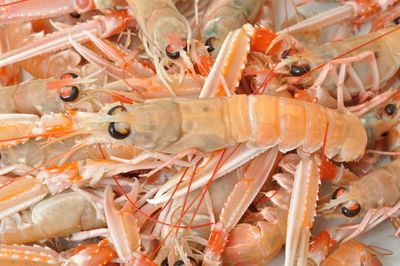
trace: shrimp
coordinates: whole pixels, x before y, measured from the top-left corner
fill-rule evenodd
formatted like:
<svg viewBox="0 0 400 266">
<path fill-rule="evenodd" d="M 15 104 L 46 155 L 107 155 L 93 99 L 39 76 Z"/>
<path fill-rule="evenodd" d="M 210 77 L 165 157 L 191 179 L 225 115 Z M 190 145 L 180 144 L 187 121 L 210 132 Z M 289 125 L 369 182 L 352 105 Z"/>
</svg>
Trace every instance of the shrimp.
<svg viewBox="0 0 400 266">
<path fill-rule="evenodd" d="M 129 143 L 139 148 L 161 152 L 178 153 L 193 148 L 203 151 L 209 152 L 243 143 L 251 147 L 256 147 L 264 149 L 278 145 L 281 152 L 286 152 L 295 149 L 301 146 L 304 151 L 312 153 L 318 151 L 322 146 L 325 134 L 325 129 L 328 128 L 327 140 L 325 154 L 327 158 L 333 158 L 340 161 L 349 161 L 356 160 L 363 155 L 367 141 L 367 136 L 360 120 L 352 114 L 344 114 L 310 103 L 264 95 L 256 96 L 249 96 L 239 95 L 226 98 L 204 99 L 193 100 L 183 99 L 156 100 L 140 104 L 120 106 L 104 107 L 99 113 L 71 112 L 64 114 L 52 114 L 44 115 L 40 119 L 34 116 L 29 116 L 29 123 L 23 124 L 15 119 L 4 120 L 7 124 L 1 138 L 3 144 L 8 146 L 41 136 L 60 136 L 65 133 L 86 134 L 112 142 Z M 9 127 L 21 127 L 20 132 L 16 134 L 8 131 Z M 3 116 L 10 117 L 28 116 L 15 114 Z M 263 130 L 266 126 L 275 130 Z M 170 116 L 174 117 L 171 124 Z M 270 113 L 267 117 L 263 113 Z"/>
<path fill-rule="evenodd" d="M 364 214 L 369 210 L 374 208 L 391 207 L 395 206 L 399 202 L 400 196 L 399 175 L 400 171 L 399 166 L 400 160 L 397 159 L 380 168 L 374 169 L 358 180 L 351 182 L 348 186 L 339 188 L 333 193 L 331 201 L 325 204 L 320 210 L 323 214 L 328 214 L 340 207 L 343 215 L 347 217 L 354 217 L 360 214 Z"/>
<path fill-rule="evenodd" d="M 192 62 L 186 53 L 190 47 L 191 35 L 190 26 L 185 17 L 180 14 L 171 0 L 128 0 L 128 3 L 143 33 L 143 41 L 147 52 L 153 59 L 157 72 L 165 85 L 173 96 L 175 96 L 173 89 L 169 84 L 171 78 L 165 70 L 163 65 L 166 65 L 168 59 L 180 68 L 183 76 L 186 69 L 195 74 Z"/>
<path fill-rule="evenodd" d="M 177 10 L 173 2 L 169 0 L 165 1 L 155 0 L 146 1 L 140 0 L 129 0 L 128 2 L 134 15 L 140 26 L 146 39 L 155 50 L 159 53 L 167 56 L 172 59 L 178 59 L 185 49 L 186 49 L 191 37 L 190 34 L 190 29 L 186 20 Z"/>
<path fill-rule="evenodd" d="M 272 178 L 275 182 L 268 184 L 268 192 L 261 192 L 265 195 L 261 199 L 257 198 L 253 203 L 260 211 L 256 213 L 252 214 L 245 218 L 243 222 L 235 226 L 230 233 L 227 244 L 223 253 L 223 262 L 229 264 L 233 264 L 237 263 L 248 264 L 266 263 L 277 254 L 285 243 L 288 212 L 294 176 L 286 172 L 273 174 Z M 289 159 L 293 155 L 285 155 L 280 164 L 282 168 L 283 162 Z M 268 200 L 262 201 L 265 196 Z M 286 184 L 281 186 L 276 184 Z"/>
<path fill-rule="evenodd" d="M 38 265 L 42 266 L 55 265 L 69 265 L 72 263 L 75 265 L 87 266 L 94 265 L 104 265 L 111 261 L 116 255 L 115 251 L 108 245 L 108 241 L 103 240 L 98 243 L 92 244 L 83 244 L 71 250 L 69 250 L 60 254 L 50 248 L 38 246 L 10 245 L 1 244 L 0 247 L 0 262 L 4 265 L 12 265 L 17 263 L 19 265 Z"/>
<path fill-rule="evenodd" d="M 14 146 L 0 151 L 1 158 L 0 160 L 2 167 L 11 167 L 16 164 L 30 167 L 39 167 L 48 162 L 55 164 L 60 161 L 67 163 L 73 161 L 79 161 L 89 159 L 95 160 L 108 159 L 112 156 L 129 159 L 133 158 L 141 152 L 131 145 L 111 145 L 100 143 L 92 144 L 86 143 L 84 138 L 76 137 L 46 145 L 46 142 L 32 140 L 20 145 Z M 54 159 L 64 154 L 66 155 L 58 160 Z M 79 150 L 75 150 L 78 146 Z M 73 154 L 70 153 L 72 149 Z M 36 151 L 33 154 L 32 151 Z M 14 170 L 9 172 L 15 172 Z"/>
<path fill-rule="evenodd" d="M 80 56 L 74 51 L 69 49 L 52 54 L 40 55 L 35 56 L 29 60 L 22 61 L 15 65 L 21 67 L 37 78 L 47 78 L 55 76 L 60 76 L 62 73 L 76 71 L 77 67 L 81 60 Z M 3 35 L 8 47 L 7 51 L 11 51 L 31 42 L 38 38 L 42 34 L 33 35 L 33 28 L 32 23 L 29 22 L 25 23 L 15 23 L 3 25 L 0 33 Z"/>
<path fill-rule="evenodd" d="M 212 3 L 205 13 L 203 20 L 205 22 L 201 30 L 201 38 L 203 43 L 208 47 L 208 51 L 214 55 L 218 53 L 222 44 L 229 32 L 240 28 L 245 24 L 254 22 L 258 16 L 263 6 L 266 1 L 264 0 L 240 1 L 226 0 L 224 1 L 212 1 Z"/>
<path fill-rule="evenodd" d="M 348 161 L 355 160 L 363 155 L 367 139 L 365 131 L 360 120 L 351 114 L 342 114 L 322 107 L 312 103 L 300 102 L 295 100 L 264 95 L 256 96 L 237 95 L 232 97 L 222 98 L 192 100 L 186 99 L 160 100 L 123 107 L 127 110 L 114 115 L 103 118 L 93 118 L 93 122 L 100 121 L 118 122 L 120 127 L 125 123 L 126 130 L 119 132 L 115 129 L 116 124 L 110 123 L 109 129 L 97 124 L 99 129 L 108 130 L 112 139 L 125 139 L 137 147 L 159 151 L 174 153 L 193 148 L 208 152 L 246 142 L 249 146 L 266 148 L 278 145 L 281 152 L 285 152 L 295 149 L 301 146 L 304 151 L 312 153 L 320 149 L 323 143 L 324 132 L 321 128 L 328 128 L 328 132 L 325 153 L 328 158 L 332 158 L 339 154 L 341 160 Z M 172 125 L 168 117 L 174 117 Z M 294 120 L 298 121 L 294 127 Z M 267 126 L 270 130 L 263 130 Z M 37 133 L 43 133 L 41 129 Z M 270 113 L 266 117 L 265 113 Z"/>
<path fill-rule="evenodd" d="M 2 98 L 0 110 L 1 114 L 10 113 L 22 113 L 40 115 L 47 114 L 52 112 L 57 113 L 73 109 L 90 112 L 99 111 L 104 105 L 113 103 L 115 101 L 131 103 L 137 100 L 144 101 L 137 93 L 127 91 L 125 88 L 117 90 L 103 88 L 102 85 L 95 83 L 97 77 L 92 75 L 80 77 L 72 71 L 61 75 L 60 79 L 39 79 L 29 80 L 20 84 L 11 86 L 4 87 L 0 92 Z"/>
<path fill-rule="evenodd" d="M 312 97 L 316 98 L 320 104 L 333 108 L 338 107 L 344 107 L 344 102 L 351 102 L 357 96 L 359 97 L 358 101 L 363 102 L 369 97 L 378 93 L 380 88 L 383 88 L 395 74 L 399 68 L 400 62 L 396 56 L 397 52 L 396 45 L 400 38 L 400 27 L 392 27 L 373 33 L 348 39 L 343 41 L 328 43 L 322 45 L 311 50 L 307 49 L 291 56 L 287 56 L 280 62 L 276 68 L 277 72 L 288 74 L 292 78 L 288 82 L 298 88 L 307 88 Z M 332 95 L 337 97 L 337 103 L 333 99 Z M 349 56 L 344 59 L 344 55 Z"/>
<path fill-rule="evenodd" d="M 110 0 L 105 1 L 103 0 L 86 0 L 82 1 L 76 0 L 72 0 L 52 1 L 48 3 L 39 1 L 34 1 L 30 0 L 26 1 L 17 1 L 13 2 L 7 0 L 0 4 L 0 23 L 4 24 L 34 20 L 38 19 L 55 17 L 70 13 L 78 13 L 78 14 L 90 11 L 97 8 L 101 10 L 110 9 L 114 7 L 114 1 Z M 3 7 L 1 4 L 8 4 Z"/>
<path fill-rule="evenodd" d="M 343 244 L 336 249 L 332 254 L 327 257 L 325 261 L 323 261 L 322 266 L 341 265 L 356 265 L 375 266 L 379 266 L 384 265 L 376 258 L 379 254 L 371 248 L 360 242 L 354 241 L 348 241 Z"/>
<path fill-rule="evenodd" d="M 221 259 L 223 251 L 228 241 L 228 238 L 231 231 L 239 221 L 245 211 L 257 195 L 263 185 L 272 172 L 277 155 L 277 147 L 262 154 L 249 163 L 243 174 L 232 190 L 223 207 L 219 216 L 219 221 L 213 225 L 204 254 L 203 265 L 218 265 Z M 206 190 L 210 185 L 211 184 L 206 184 Z"/>
<path fill-rule="evenodd" d="M 165 221 L 172 226 L 164 225 L 159 230 L 155 228 L 153 233 L 161 238 L 159 243 L 160 249 L 155 261 L 162 265 L 172 265 L 180 261 L 191 261 L 200 259 L 200 255 L 198 255 L 198 251 L 203 251 L 204 245 L 211 231 L 210 225 L 206 224 L 212 222 L 214 216 L 218 215 L 223 207 L 224 202 L 228 196 L 230 191 L 237 179 L 237 172 L 236 171 L 223 177 L 217 181 L 212 183 L 204 201 L 199 196 L 203 192 L 200 189 L 189 192 L 187 195 L 176 198 L 168 205 L 164 205 L 163 209 L 165 209 L 166 215 Z M 171 228 L 175 226 L 180 228 Z"/>
<path fill-rule="evenodd" d="M 326 11 L 300 22 L 285 29 L 293 33 L 298 32 L 313 31 L 318 30 L 331 25 L 348 20 L 352 20 L 353 24 L 359 24 L 367 22 L 372 20 L 377 17 L 378 13 L 383 13 L 387 11 L 399 10 L 395 8 L 398 6 L 398 0 L 385 0 L 381 1 L 371 0 L 364 1 L 357 0 L 353 1 L 345 1 L 342 6 Z"/>
<path fill-rule="evenodd" d="M 104 203 L 105 214 L 109 231 L 118 255 L 126 264 L 131 265 L 155 266 L 157 265 L 140 252 L 140 240 L 138 222 L 135 216 L 127 210 L 118 210 L 118 209 L 113 200 L 113 193 L 111 187 L 107 186 L 105 190 Z"/>
<path fill-rule="evenodd" d="M 400 116 L 398 111 L 400 107 L 399 102 L 399 95 L 396 93 L 394 96 L 373 108 L 366 113 L 360 116 L 360 119 L 363 123 L 367 133 L 368 139 L 368 147 L 374 147 L 375 143 L 383 139 L 389 151 L 394 150 L 396 146 L 393 144 L 389 144 L 397 140 L 393 136 L 394 131 L 397 126 Z"/>
<path fill-rule="evenodd" d="M 77 42 L 83 42 L 89 40 L 87 32 L 97 35 L 103 38 L 108 37 L 125 29 L 127 21 L 129 20 L 125 12 L 114 12 L 106 16 L 97 16 L 92 20 L 66 29 L 46 35 L 42 38 L 8 51 L 0 56 L 0 67 L 20 62 L 41 54 L 60 50 L 71 47 L 70 40 L 74 40 Z"/>
<path fill-rule="evenodd" d="M 96 214 L 96 210 L 93 206 L 91 202 L 76 192 L 70 192 L 53 196 L 38 203 L 29 210 L 22 211 L 22 214 L 14 214 L 2 219 L 0 223 L 1 230 L 0 233 L 0 239 L 1 243 L 11 244 L 26 243 L 40 240 L 45 238 L 49 238 L 66 235 L 77 231 L 98 228 L 105 225 L 104 221 Z M 65 215 L 61 220 L 60 215 Z"/>
</svg>

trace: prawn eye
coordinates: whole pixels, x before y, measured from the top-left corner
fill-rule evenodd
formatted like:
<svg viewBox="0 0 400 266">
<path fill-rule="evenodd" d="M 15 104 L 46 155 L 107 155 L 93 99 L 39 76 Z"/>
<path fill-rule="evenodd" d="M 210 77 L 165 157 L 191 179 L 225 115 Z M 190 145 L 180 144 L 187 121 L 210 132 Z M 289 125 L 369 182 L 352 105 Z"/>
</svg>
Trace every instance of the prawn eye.
<svg viewBox="0 0 400 266">
<path fill-rule="evenodd" d="M 357 202 L 352 200 L 353 201 L 349 201 L 346 205 L 342 207 L 342 213 L 347 217 L 353 217 L 357 215 L 358 215 L 361 210 L 361 206 Z"/>
<path fill-rule="evenodd" d="M 77 99 L 79 95 L 79 91 L 78 87 L 74 86 L 66 86 L 68 87 L 61 88 L 59 91 L 59 96 L 62 101 L 69 102 L 73 101 Z"/>
<path fill-rule="evenodd" d="M 71 18 L 79 19 L 81 16 L 82 15 L 77 12 L 71 12 L 73 13 L 69 13 L 69 16 L 73 17 Z"/>
<path fill-rule="evenodd" d="M 298 77 L 301 76 L 310 71 L 310 66 L 307 64 L 303 65 L 299 65 L 301 66 L 294 65 L 291 65 L 290 70 L 291 75 L 294 76 Z"/>
<path fill-rule="evenodd" d="M 387 104 L 389 105 L 386 105 L 384 109 L 387 114 L 389 115 L 393 115 L 396 111 L 396 105 L 392 104 Z"/>
<path fill-rule="evenodd" d="M 400 23 L 400 17 L 398 17 L 392 21 L 397 25 L 399 25 Z"/>
<path fill-rule="evenodd" d="M 176 50 L 174 51 L 170 45 L 169 44 L 166 48 L 166 55 L 171 59 L 178 59 L 180 56 L 180 52 Z"/>
<path fill-rule="evenodd" d="M 336 189 L 332 195 L 332 199 L 336 199 L 342 195 L 343 195 L 344 191 L 345 193 L 345 188 L 343 187 L 338 187 L 340 188 Z"/>
<path fill-rule="evenodd" d="M 120 105 L 119 105 L 112 107 L 107 113 L 107 115 L 114 115 L 121 112 L 125 112 L 127 111 L 125 107 Z"/>
<path fill-rule="evenodd" d="M 63 74 L 62 74 L 60 78 L 63 79 L 75 79 L 80 77 L 76 74 L 74 73 L 65 73 Z"/>
<path fill-rule="evenodd" d="M 286 59 L 290 56 L 292 56 L 296 55 L 299 51 L 297 49 L 291 48 L 286 50 L 281 54 L 281 59 Z"/>
<path fill-rule="evenodd" d="M 161 266 L 169 266 L 168 261 L 168 259 L 166 258 L 162 261 Z"/>
<path fill-rule="evenodd" d="M 207 39 L 205 43 L 205 44 L 207 47 L 207 51 L 210 53 L 215 50 L 215 47 L 214 47 L 216 39 L 215 37 L 211 37 Z"/>
<path fill-rule="evenodd" d="M 110 136 L 116 139 L 123 139 L 127 138 L 130 134 L 130 127 L 128 124 L 119 122 L 111 122 L 108 127 L 108 132 Z M 123 106 L 116 106 L 112 108 L 107 112 L 107 115 L 114 115 L 121 112 L 125 112 L 127 111 L 125 107 Z"/>
</svg>

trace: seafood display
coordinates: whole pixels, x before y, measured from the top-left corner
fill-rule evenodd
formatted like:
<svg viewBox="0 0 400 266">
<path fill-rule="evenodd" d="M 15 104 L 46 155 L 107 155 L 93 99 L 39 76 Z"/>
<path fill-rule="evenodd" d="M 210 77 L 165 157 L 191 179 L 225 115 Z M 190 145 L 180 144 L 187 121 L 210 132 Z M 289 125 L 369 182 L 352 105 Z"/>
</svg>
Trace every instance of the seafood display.
<svg viewBox="0 0 400 266">
<path fill-rule="evenodd" d="M 77 266 L 118 265 L 163 266 L 270 265 L 277 256 L 282 256 L 284 266 L 305 265 L 395 265 L 386 259 L 396 251 L 362 242 L 358 236 L 372 234 L 371 230 L 381 224 L 393 224 L 392 238 L 399 236 L 400 204 L 400 75 L 400 0 L 321 1 L 323 0 L 65 0 L 47 2 L 34 0 L 0 0 L 0 265 L 54 265 Z"/>
</svg>

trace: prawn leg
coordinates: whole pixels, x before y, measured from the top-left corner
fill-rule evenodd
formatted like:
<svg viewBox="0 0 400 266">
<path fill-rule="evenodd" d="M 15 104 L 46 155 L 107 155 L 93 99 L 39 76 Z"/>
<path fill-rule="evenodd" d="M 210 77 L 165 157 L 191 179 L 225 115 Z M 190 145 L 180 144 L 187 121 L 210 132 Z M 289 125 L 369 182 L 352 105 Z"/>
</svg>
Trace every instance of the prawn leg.
<svg viewBox="0 0 400 266">
<path fill-rule="evenodd" d="M 131 213 L 129 209 L 125 210 L 118 210 L 113 199 L 113 193 L 111 187 L 107 186 L 105 190 L 104 205 L 105 214 L 111 237 L 119 257 L 129 264 L 148 266 L 156 266 L 156 264 L 144 256 L 140 251 L 140 241 L 138 221 L 136 217 Z"/>
<path fill-rule="evenodd" d="M 230 194 L 230 195 L 221 212 L 219 222 L 214 226 L 210 235 L 203 260 L 203 265 L 218 265 L 220 261 L 225 245 L 227 244 L 229 233 L 238 222 L 245 211 L 254 199 L 265 182 L 269 175 L 274 165 L 275 160 L 277 156 L 277 149 L 276 147 L 259 156 L 251 162 L 243 176 L 235 186 Z"/>
<path fill-rule="evenodd" d="M 344 83 L 346 76 L 346 72 L 349 76 L 355 83 L 360 91 L 359 95 L 361 104 L 369 97 L 369 93 L 365 91 L 365 87 L 357 73 L 354 70 L 351 65 L 351 63 L 355 63 L 360 61 L 367 60 L 371 70 L 372 87 L 371 88 L 372 93 L 375 94 L 379 91 L 379 74 L 377 62 L 374 53 L 370 51 L 366 51 L 356 56 L 347 58 L 334 60 L 325 65 L 316 81 L 310 88 L 310 90 L 317 90 L 317 95 L 322 93 L 322 85 L 328 73 L 334 75 L 331 70 L 333 70 L 334 65 L 339 65 L 339 76 L 336 84 L 337 86 L 337 108 L 340 109 L 346 108 L 344 106 L 344 99 L 343 95 L 345 94 L 349 95 L 349 93 L 344 91 L 346 90 Z M 348 96 L 346 100 L 349 100 Z"/>
<path fill-rule="evenodd" d="M 44 2 L 45 1 L 36 1 L 17 1 L 14 3 L 10 3 L 6 6 L 0 6 L 0 24 L 4 24 L 11 23 L 20 22 L 59 16 L 63 14 L 74 13 L 72 12 L 83 13 L 92 10 L 96 7 L 95 5 L 95 1 L 91 0 L 80 1 L 78 0 L 64 0 Z"/>
<path fill-rule="evenodd" d="M 311 234 L 310 230 L 313 224 L 316 213 L 316 203 L 318 199 L 318 194 L 320 181 L 318 168 L 316 163 L 310 159 L 303 159 L 300 162 L 296 171 L 292 195 L 289 211 L 287 229 L 285 255 L 285 266 L 291 266 L 296 264 L 296 256 L 297 258 L 297 265 L 305 265 L 308 252 L 308 245 Z"/>
<path fill-rule="evenodd" d="M 84 42 L 89 40 L 89 38 L 85 32 L 89 32 L 102 38 L 108 37 L 122 30 L 126 27 L 126 15 L 121 12 L 113 15 L 105 16 L 97 16 L 94 20 L 84 23 L 56 32 L 46 35 L 41 39 L 6 52 L 0 56 L 0 67 L 2 67 L 22 61 L 44 53 L 52 52 L 70 47 L 71 45 L 69 41 L 70 38 L 78 42 Z"/>
</svg>

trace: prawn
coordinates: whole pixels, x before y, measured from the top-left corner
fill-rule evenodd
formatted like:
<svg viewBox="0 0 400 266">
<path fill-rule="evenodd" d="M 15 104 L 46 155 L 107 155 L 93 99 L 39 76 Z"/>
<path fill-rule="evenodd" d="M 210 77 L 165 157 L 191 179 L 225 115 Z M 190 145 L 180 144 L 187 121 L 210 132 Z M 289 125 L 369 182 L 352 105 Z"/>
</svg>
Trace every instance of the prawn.
<svg viewBox="0 0 400 266">
<path fill-rule="evenodd" d="M 395 11 L 399 12 L 398 6 L 399 2 L 398 0 L 385 0 L 381 1 L 371 0 L 363 1 L 365 0 L 357 0 L 353 1 L 341 1 L 345 3 L 338 7 L 321 13 L 291 26 L 283 31 L 289 31 L 293 33 L 318 30 L 331 25 L 348 20 L 351 20 L 353 24 L 358 25 L 376 19 L 382 19 L 382 15 L 386 12 Z M 375 24 L 378 22 L 372 22 Z"/>
<path fill-rule="evenodd" d="M 59 194 L 44 200 L 35 205 L 29 210 L 22 211 L 22 214 L 11 215 L 1 220 L 1 224 L 0 239 L 1 243 L 11 244 L 26 243 L 40 240 L 41 239 L 65 235 L 82 230 L 92 229 L 101 227 L 105 225 L 104 221 L 97 215 L 96 211 L 91 202 L 78 193 L 74 192 Z M 59 212 L 61 207 L 66 211 Z M 62 214 L 65 214 L 64 218 L 60 219 Z M 25 225 L 27 222 L 30 226 Z"/>
<path fill-rule="evenodd" d="M 372 33 L 352 38 L 346 40 L 323 44 L 310 50 L 306 49 L 300 52 L 292 49 L 290 53 L 284 52 L 281 54 L 283 59 L 276 68 L 276 72 L 283 73 L 289 76 L 288 83 L 297 88 L 307 88 L 308 93 L 322 105 L 333 108 L 338 107 L 344 107 L 344 102 L 351 102 L 357 95 L 360 103 L 364 101 L 369 97 L 378 93 L 380 89 L 394 77 L 400 65 L 400 61 L 396 55 L 396 45 L 400 38 L 400 27 L 392 27 Z M 333 96 L 337 97 L 336 102 Z"/>
<path fill-rule="evenodd" d="M 236 225 L 230 233 L 222 258 L 225 263 L 254 263 L 267 262 L 280 251 L 285 242 L 287 221 L 292 187 L 294 177 L 292 173 L 286 172 L 284 162 L 291 159 L 292 155 L 287 154 L 283 158 L 279 165 L 282 169 L 282 173 L 277 173 L 272 176 L 272 181 L 268 186 L 266 192 L 261 192 L 263 198 L 258 198 L 252 203 L 261 211 L 251 214 L 245 218 L 243 222 Z M 268 200 L 263 200 L 265 198 Z"/>
<path fill-rule="evenodd" d="M 62 73 L 76 71 L 77 67 L 81 60 L 80 56 L 74 51 L 70 49 L 65 49 L 67 50 L 57 52 L 53 54 L 37 55 L 33 57 L 29 60 L 25 60 L 9 66 L 8 67 L 14 66 L 14 67 L 18 66 L 24 69 L 36 78 L 47 78 L 55 76 L 60 76 Z M 33 26 L 31 22 L 27 22 L 25 23 L 15 23 L 2 25 L 0 32 L 4 39 L 8 47 L 7 51 L 11 52 L 11 51 L 36 40 L 42 35 L 41 33 L 33 34 Z"/>
<path fill-rule="evenodd" d="M 195 73 L 192 63 L 186 52 L 189 51 L 192 35 L 190 26 L 185 17 L 180 14 L 171 0 L 128 0 L 129 6 L 143 33 L 143 41 L 147 52 L 153 59 L 157 72 L 165 85 L 169 90 L 172 96 L 175 96 L 173 89 L 169 84 L 170 78 L 164 68 L 167 58 L 172 62 L 181 68 L 183 74 L 185 69 L 189 69 L 191 73 Z"/>
<path fill-rule="evenodd" d="M 115 4 L 113 0 L 86 0 L 82 1 L 78 0 L 70 0 L 52 1 L 48 3 L 40 1 L 29 0 L 23 1 L 15 1 L 15 2 L 6 0 L 0 2 L 0 24 L 6 24 L 48 18 L 60 16 L 64 14 L 73 13 L 79 14 L 93 10 L 97 8 L 104 11 L 107 9 L 112 9 Z"/>
<path fill-rule="evenodd" d="M 375 266 L 379 266 L 383 265 L 378 259 L 377 257 L 379 254 L 371 248 L 360 242 L 354 241 L 348 241 L 341 245 L 331 254 L 322 262 L 322 266 L 341 265 L 358 265 Z"/>
<path fill-rule="evenodd" d="M 125 29 L 128 18 L 125 12 L 114 12 L 106 16 L 97 16 L 90 21 L 56 32 L 46 35 L 42 38 L 8 51 L 0 56 L 0 67 L 20 62 L 41 54 L 61 50 L 71 46 L 70 40 L 75 40 L 75 42 L 83 42 L 89 40 L 88 32 L 101 37 L 105 38 L 110 36 Z"/>
<path fill-rule="evenodd" d="M 212 3 L 205 13 L 203 20 L 205 22 L 201 29 L 201 37 L 202 41 L 207 47 L 207 49 L 211 54 L 216 55 L 229 32 L 240 28 L 245 24 L 254 22 L 258 17 L 259 13 L 266 1 L 264 0 L 240 1 L 227 0 L 223 1 L 213 1 Z"/>
<path fill-rule="evenodd" d="M 359 119 L 350 113 L 344 114 L 310 103 L 302 102 L 290 99 L 264 95 L 252 96 L 237 95 L 225 98 L 203 99 L 194 100 L 180 99 L 151 101 L 141 104 L 123 107 L 126 111 L 122 111 L 112 116 L 93 118 L 93 122 L 98 125 L 99 130 L 103 128 L 111 133 L 111 138 L 126 139 L 135 146 L 158 151 L 174 153 L 192 148 L 208 152 L 246 142 L 251 147 L 268 148 L 278 145 L 281 152 L 285 152 L 295 149 L 301 146 L 304 151 L 312 153 L 320 149 L 323 143 L 324 135 L 322 128 L 328 128 L 328 133 L 325 154 L 329 159 L 338 155 L 340 160 L 349 161 L 358 159 L 363 154 L 367 140 L 365 131 Z M 111 122 L 108 126 L 100 125 L 96 122 Z M 120 133 L 116 127 L 122 127 Z M 174 117 L 171 124 L 170 117 Z"/>
<path fill-rule="evenodd" d="M 348 186 L 338 188 L 332 195 L 332 199 L 321 207 L 320 210 L 323 214 L 328 214 L 336 211 L 339 207 L 343 215 L 347 217 L 354 217 L 365 213 L 369 210 L 374 208 L 391 207 L 395 206 L 398 202 L 400 197 L 399 176 L 400 171 L 399 166 L 400 160 L 397 159 L 379 168 L 374 169 L 358 180 L 351 182 Z"/>
</svg>

